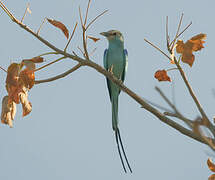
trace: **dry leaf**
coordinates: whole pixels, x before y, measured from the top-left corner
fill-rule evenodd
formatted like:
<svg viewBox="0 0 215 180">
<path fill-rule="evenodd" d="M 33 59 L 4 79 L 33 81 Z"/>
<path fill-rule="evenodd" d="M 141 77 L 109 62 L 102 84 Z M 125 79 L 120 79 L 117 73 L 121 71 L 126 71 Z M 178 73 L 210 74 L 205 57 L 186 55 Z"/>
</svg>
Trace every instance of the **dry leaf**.
<svg viewBox="0 0 215 180">
<path fill-rule="evenodd" d="M 13 102 L 9 103 L 9 97 L 7 96 L 5 96 L 2 101 L 2 108 L 1 117 L 1 121 L 3 124 L 7 124 L 11 127 L 13 127 L 13 123 L 12 120 L 14 119 L 16 112 L 16 104 Z"/>
<path fill-rule="evenodd" d="M 215 165 L 210 158 L 208 158 L 207 163 L 207 164 L 209 168 L 212 172 L 215 172 Z"/>
<path fill-rule="evenodd" d="M 169 76 L 167 75 L 167 71 L 165 70 L 159 70 L 155 72 L 154 76 L 157 80 L 158 78 L 158 81 L 170 81 L 171 83 L 171 80 Z"/>
<path fill-rule="evenodd" d="M 20 86 L 19 79 L 20 64 L 14 63 L 12 63 L 8 68 L 7 72 L 6 85 L 6 89 L 8 93 L 9 99 L 9 103 L 11 103 L 13 101 L 18 104 L 19 103 L 19 99 L 18 95 L 21 90 L 22 90 Z"/>
<path fill-rule="evenodd" d="M 91 36 L 87 36 L 87 37 L 95 42 L 98 42 L 96 41 L 100 40 L 100 38 L 96 38 Z"/>
<path fill-rule="evenodd" d="M 32 105 L 28 100 L 28 93 L 27 89 L 23 89 L 23 93 L 22 91 L 19 95 L 20 95 L 20 100 L 22 105 L 23 113 L 23 117 L 29 114 L 32 110 Z"/>
<path fill-rule="evenodd" d="M 31 61 L 34 63 L 40 63 L 44 62 L 44 58 L 42 57 L 38 56 L 36 57 L 35 57 L 31 59 L 28 60 Z"/>
<path fill-rule="evenodd" d="M 35 79 L 35 76 L 34 71 L 30 70 L 26 68 L 25 70 L 21 71 L 19 76 L 20 78 L 20 80 L 24 87 L 29 88 L 27 89 L 31 89 L 33 87 Z"/>
<path fill-rule="evenodd" d="M 16 63 L 12 63 L 8 68 L 7 73 L 6 84 L 10 85 L 11 86 L 16 86 L 18 83 L 18 78 L 20 69 L 20 65 Z"/>
<path fill-rule="evenodd" d="M 181 40 L 178 40 L 176 44 L 176 52 L 180 54 L 182 54 L 182 60 L 183 62 L 189 64 L 191 68 L 193 64 L 193 63 L 195 59 L 195 56 L 193 55 L 193 51 L 198 51 L 205 47 L 203 45 L 203 43 L 205 43 L 205 41 L 202 41 L 206 38 L 206 34 L 201 33 L 193 37 L 185 43 Z"/>
<path fill-rule="evenodd" d="M 207 179 L 210 180 L 215 180 L 215 174 L 213 174 Z"/>
<path fill-rule="evenodd" d="M 48 19 L 47 17 L 48 22 L 54 26 L 62 30 L 62 31 L 68 40 L 69 35 L 69 32 L 65 25 L 59 21 L 57 21 L 52 19 Z"/>
</svg>

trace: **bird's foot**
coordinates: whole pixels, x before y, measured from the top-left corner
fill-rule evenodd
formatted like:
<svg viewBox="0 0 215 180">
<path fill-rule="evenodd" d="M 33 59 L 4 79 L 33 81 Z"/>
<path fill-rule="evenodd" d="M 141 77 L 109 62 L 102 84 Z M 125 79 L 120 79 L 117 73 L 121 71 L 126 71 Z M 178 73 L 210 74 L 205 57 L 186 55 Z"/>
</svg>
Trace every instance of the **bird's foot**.
<svg viewBox="0 0 215 180">
<path fill-rule="evenodd" d="M 109 67 L 108 71 L 112 74 L 113 74 L 113 64 Z"/>
</svg>

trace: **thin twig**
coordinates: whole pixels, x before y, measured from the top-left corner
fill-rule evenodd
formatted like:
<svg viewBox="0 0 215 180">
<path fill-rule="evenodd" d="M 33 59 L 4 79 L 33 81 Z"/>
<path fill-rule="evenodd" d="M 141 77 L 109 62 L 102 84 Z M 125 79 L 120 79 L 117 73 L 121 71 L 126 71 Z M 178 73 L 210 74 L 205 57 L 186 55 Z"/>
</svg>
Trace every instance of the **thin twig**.
<svg viewBox="0 0 215 180">
<path fill-rule="evenodd" d="M 59 61 L 66 58 L 65 55 L 64 57 L 58 58 L 58 59 L 47 64 L 39 68 L 34 70 L 34 72 L 38 71 L 46 67 Z"/>
<path fill-rule="evenodd" d="M 169 43 L 170 39 L 169 40 L 168 26 L 168 15 L 166 18 L 166 42 L 167 48 L 170 54 L 172 54 L 172 53 L 170 49 Z"/>
<path fill-rule="evenodd" d="M 164 55 L 171 61 L 173 60 L 165 53 L 159 48 L 146 39 L 143 39 L 153 47 L 159 51 Z"/>
<path fill-rule="evenodd" d="M 192 24 L 192 22 L 191 22 L 181 31 L 183 32 L 180 32 L 176 38 L 177 39 L 189 28 Z M 170 43 L 170 47 L 172 45 L 173 41 Z"/>
<path fill-rule="evenodd" d="M 189 92 L 197 107 L 199 111 L 202 116 L 203 120 L 207 122 L 208 126 L 209 130 L 210 129 L 214 136 L 215 134 L 215 128 L 212 124 L 207 116 L 198 100 L 193 91 L 191 87 L 183 70 L 180 65 L 177 61 L 175 57 L 174 56 L 174 61 L 179 70 L 179 71 L 186 86 Z"/>
<path fill-rule="evenodd" d="M 26 15 L 30 6 L 30 3 L 27 3 L 27 5 L 23 16 L 21 20 L 21 22 L 23 22 Z"/>
<path fill-rule="evenodd" d="M 171 53 L 173 50 L 173 48 L 179 33 L 182 22 L 184 13 L 183 15 L 183 12 L 180 18 L 177 30 L 175 37 L 173 40 L 173 41 L 170 46 L 171 46 L 170 49 Z"/>
<path fill-rule="evenodd" d="M 92 56 L 95 52 L 97 49 L 98 48 L 95 48 L 91 51 L 93 52 L 90 52 L 89 56 Z"/>
<path fill-rule="evenodd" d="M 70 38 L 65 47 L 64 51 L 66 52 L 67 49 L 69 44 L 70 44 L 71 41 L 73 37 L 78 24 L 78 22 L 76 22 L 76 23 L 71 36 L 70 37 Z"/>
<path fill-rule="evenodd" d="M 14 16 L 12 14 L 2 2 L 1 0 L 0 2 L 0 6 L 11 19 L 13 22 L 14 20 Z"/>
<path fill-rule="evenodd" d="M 82 35 L 83 41 L 82 39 L 83 43 L 84 53 L 87 60 L 89 60 L 89 57 L 87 49 L 86 38 L 86 29 L 84 23 L 83 25 L 83 20 L 80 7 L 79 8 L 79 14 L 81 23 L 82 31 Z"/>
<path fill-rule="evenodd" d="M 47 52 L 49 53 L 44 53 L 37 56 L 39 57 L 49 55 L 56 54 L 60 54 L 57 52 Z"/>
<path fill-rule="evenodd" d="M 171 110 L 158 104 L 144 98 L 143 98 L 146 102 L 155 107 L 159 109 L 167 112 L 171 112 Z M 142 106 L 141 108 L 143 108 Z"/>
<path fill-rule="evenodd" d="M 165 70 L 168 71 L 166 72 L 174 70 L 178 70 L 178 68 L 170 68 Z"/>
<path fill-rule="evenodd" d="M 82 29 L 84 27 L 82 15 L 80 5 L 79 7 L 79 13 Z"/>
<path fill-rule="evenodd" d="M 40 26 L 37 32 L 38 36 L 39 34 L 39 33 L 43 25 L 47 19 L 48 18 L 44 18 L 43 21 Z"/>
<path fill-rule="evenodd" d="M 42 80 L 37 80 L 36 79 L 35 84 L 39 84 L 53 81 L 63 78 L 69 74 L 70 74 L 78 69 L 82 66 L 81 63 L 78 63 L 78 64 L 69 70 L 61 74 L 54 77 Z"/>
<path fill-rule="evenodd" d="M 181 114 L 169 112 L 164 112 L 164 115 L 172 117 L 175 117 L 183 121 L 184 122 L 192 129 L 193 125 L 193 121 L 187 118 L 184 118 L 186 117 L 179 115 Z"/>
<path fill-rule="evenodd" d="M 161 90 L 159 87 L 155 87 L 156 90 L 160 95 L 166 102 L 174 111 L 175 113 L 174 114 L 178 116 L 176 117 L 181 117 L 178 119 L 184 120 L 185 123 L 190 127 L 192 127 L 192 125 L 190 121 L 187 121 L 187 118 L 186 118 L 181 114 L 173 103 L 171 103 L 171 102 L 167 97 Z M 169 110 L 168 112 L 170 112 Z"/>
<path fill-rule="evenodd" d="M 88 3 L 86 13 L 84 22 L 84 26 L 86 26 L 88 15 L 89 8 L 90 6 L 91 0 L 89 0 Z"/>
<path fill-rule="evenodd" d="M 87 25 L 86 30 L 100 17 L 109 11 L 107 10 L 106 10 L 97 16 Z"/>
<path fill-rule="evenodd" d="M 77 47 L 83 56 L 86 58 L 86 56 L 82 49 L 79 47 Z"/>
<path fill-rule="evenodd" d="M 0 69 L 7 73 L 7 70 L 6 70 L 2 67 L 0 65 Z"/>
</svg>

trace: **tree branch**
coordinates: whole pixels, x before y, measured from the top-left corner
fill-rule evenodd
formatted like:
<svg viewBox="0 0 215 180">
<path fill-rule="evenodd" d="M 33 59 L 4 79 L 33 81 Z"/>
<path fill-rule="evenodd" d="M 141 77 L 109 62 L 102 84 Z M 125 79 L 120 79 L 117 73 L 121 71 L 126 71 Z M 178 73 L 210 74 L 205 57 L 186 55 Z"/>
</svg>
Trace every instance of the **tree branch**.
<svg viewBox="0 0 215 180">
<path fill-rule="evenodd" d="M 72 68 L 65 72 L 61 74 L 54 77 L 42 80 L 35 80 L 35 84 L 39 84 L 48 82 L 55 81 L 55 80 L 63 78 L 68 75 L 77 70 L 82 66 L 80 62 L 79 64 L 78 64 Z"/>
<path fill-rule="evenodd" d="M 211 122 L 210 121 L 203 109 L 197 98 L 194 93 L 191 87 L 183 70 L 180 65 L 177 61 L 175 57 L 174 56 L 174 61 L 177 67 L 178 68 L 183 80 L 184 81 L 187 88 L 189 92 L 197 107 L 199 111 L 202 116 L 204 122 L 206 122 L 207 126 L 211 131 L 213 134 L 214 136 L 215 134 L 215 128 Z"/>
</svg>

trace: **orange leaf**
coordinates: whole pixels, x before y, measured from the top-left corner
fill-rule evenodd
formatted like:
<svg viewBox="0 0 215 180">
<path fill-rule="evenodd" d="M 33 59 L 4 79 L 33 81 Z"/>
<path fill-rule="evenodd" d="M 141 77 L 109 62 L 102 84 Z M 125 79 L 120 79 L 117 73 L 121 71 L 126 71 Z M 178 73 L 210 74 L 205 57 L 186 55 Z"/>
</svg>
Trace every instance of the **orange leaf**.
<svg viewBox="0 0 215 180">
<path fill-rule="evenodd" d="M 193 43 L 192 51 L 193 50 L 194 51 L 198 51 L 202 49 L 203 47 L 204 49 L 203 43 L 204 43 L 206 42 L 202 40 L 206 39 L 206 34 L 201 34 L 203 33 L 199 34 L 193 37 L 189 40 L 192 44 Z"/>
<path fill-rule="evenodd" d="M 19 99 L 18 94 L 21 90 L 19 82 L 19 78 L 20 64 L 14 63 L 12 63 L 8 68 L 7 73 L 6 84 L 6 88 L 8 92 L 9 98 L 9 103 L 11 103 L 13 101 L 18 104 L 19 103 Z"/>
<path fill-rule="evenodd" d="M 165 70 L 159 70 L 155 72 L 154 76 L 157 80 L 158 78 L 158 81 L 170 81 L 171 83 L 171 80 L 169 76 L 167 75 L 167 71 Z"/>
<path fill-rule="evenodd" d="M 69 31 L 68 30 L 64 24 L 58 21 L 52 19 L 48 19 L 47 17 L 48 22 L 54 26 L 62 30 L 62 31 L 68 40 L 69 35 Z"/>
<path fill-rule="evenodd" d="M 27 61 L 30 61 L 34 63 L 40 63 L 44 62 L 44 58 L 39 56 L 38 56 L 36 57 L 35 57 L 31 59 L 26 59 L 22 60 L 22 63 L 25 65 L 24 63 Z"/>
<path fill-rule="evenodd" d="M 215 180 L 215 174 L 213 174 L 207 179 L 210 180 Z"/>
<path fill-rule="evenodd" d="M 5 96 L 2 101 L 2 108 L 1 117 L 1 121 L 3 124 L 7 124 L 11 127 L 13 127 L 13 123 L 12 120 L 14 119 L 16 112 L 16 104 L 13 102 L 9 103 L 9 97 L 7 96 Z"/>
<path fill-rule="evenodd" d="M 24 91 L 19 94 L 20 96 L 20 100 L 22 105 L 23 113 L 23 117 L 29 114 L 32 110 L 32 105 L 28 100 L 28 96 L 27 89 L 24 88 L 23 90 Z"/>
<path fill-rule="evenodd" d="M 212 172 L 215 172 L 215 164 L 210 160 L 212 159 L 208 158 L 207 163 L 207 164 L 209 168 Z"/>
<path fill-rule="evenodd" d="M 87 37 L 95 42 L 98 42 L 96 41 L 100 40 L 100 38 L 96 38 L 91 36 L 87 36 Z"/>
<path fill-rule="evenodd" d="M 195 56 L 193 55 L 193 51 L 198 51 L 205 47 L 202 44 L 206 42 L 202 40 L 206 38 L 206 34 L 201 33 L 193 37 L 185 43 L 181 40 L 178 40 L 176 44 L 176 52 L 180 54 L 182 54 L 182 60 L 183 62 L 189 64 L 191 68 L 193 64 L 193 63 L 195 59 Z"/>
<path fill-rule="evenodd" d="M 35 79 L 35 75 L 33 70 L 30 70 L 26 68 L 25 70 L 21 71 L 19 76 L 21 81 L 22 81 L 22 82 L 24 86 L 25 87 L 29 89 L 31 89 L 33 87 Z"/>
<path fill-rule="evenodd" d="M 18 83 L 18 78 L 20 69 L 20 65 L 16 63 L 12 63 L 8 68 L 7 73 L 6 84 L 8 84 L 10 86 L 14 85 L 15 87 Z"/>
<path fill-rule="evenodd" d="M 185 44 L 184 43 L 182 40 L 178 40 L 176 44 L 176 52 L 179 53 L 183 53 Z"/>
</svg>

